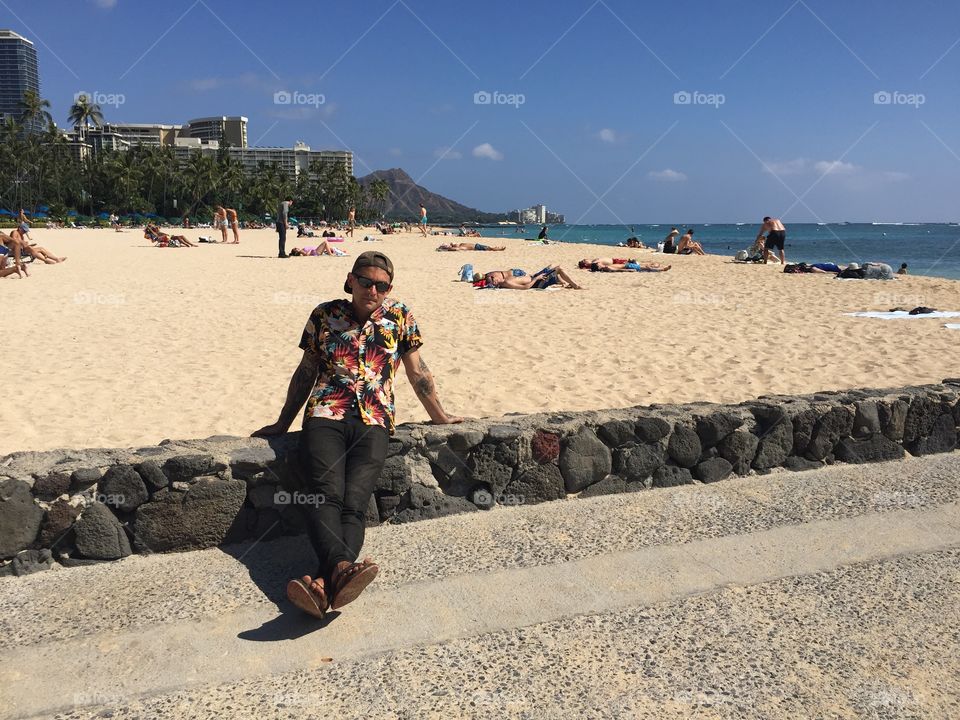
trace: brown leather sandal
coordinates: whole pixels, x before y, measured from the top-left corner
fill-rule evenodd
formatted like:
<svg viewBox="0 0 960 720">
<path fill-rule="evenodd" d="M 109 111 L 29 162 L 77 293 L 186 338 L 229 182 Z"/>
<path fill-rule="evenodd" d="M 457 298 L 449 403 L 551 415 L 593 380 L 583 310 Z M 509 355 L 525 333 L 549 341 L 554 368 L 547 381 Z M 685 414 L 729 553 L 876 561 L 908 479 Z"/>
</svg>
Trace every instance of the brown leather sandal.
<svg viewBox="0 0 960 720">
<path fill-rule="evenodd" d="M 299 579 L 293 579 L 289 581 L 286 590 L 288 598 L 292 604 L 315 618 L 324 619 L 329 605 L 325 590 L 318 593 L 311 589 L 311 584 L 315 581 L 307 575 Z"/>
<path fill-rule="evenodd" d="M 362 592 L 375 578 L 379 571 L 379 567 L 369 558 L 365 558 L 359 563 L 353 563 L 348 567 L 336 574 L 333 580 L 334 588 L 334 596 L 330 607 L 336 610 L 356 599 Z"/>
</svg>

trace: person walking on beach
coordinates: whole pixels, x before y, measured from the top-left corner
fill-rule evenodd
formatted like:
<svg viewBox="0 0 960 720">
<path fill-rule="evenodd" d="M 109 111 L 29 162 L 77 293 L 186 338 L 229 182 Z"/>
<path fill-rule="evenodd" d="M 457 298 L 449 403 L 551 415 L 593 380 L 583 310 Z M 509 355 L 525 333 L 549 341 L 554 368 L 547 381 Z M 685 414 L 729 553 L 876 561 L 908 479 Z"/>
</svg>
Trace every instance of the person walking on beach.
<svg viewBox="0 0 960 720">
<path fill-rule="evenodd" d="M 778 248 L 779 252 L 779 258 L 782 265 L 785 265 L 785 253 L 784 249 L 786 236 L 786 229 L 782 222 L 778 219 L 765 216 L 757 237 L 757 241 L 764 240 L 764 264 L 768 263 L 770 257 L 772 248 Z"/>
<path fill-rule="evenodd" d="M 356 224 L 355 220 L 356 218 L 356 211 L 355 207 L 351 207 L 349 211 L 348 220 L 348 229 L 346 233 L 347 236 L 352 237 L 354 233 L 354 231 Z"/>
<path fill-rule="evenodd" d="M 461 423 L 463 418 L 447 415 L 440 403 L 433 377 L 419 352 L 423 340 L 413 314 L 403 303 L 388 297 L 394 277 L 394 265 L 384 253 L 369 251 L 358 256 L 343 285 L 350 298 L 321 303 L 311 313 L 299 342 L 304 354 L 289 384 L 286 400 L 277 422 L 253 432 L 253 436 L 268 437 L 285 433 L 306 401 L 300 444 L 306 487 L 302 505 L 310 540 L 319 561 L 317 573 L 288 581 L 287 596 L 295 606 L 320 619 L 329 607 L 337 609 L 354 600 L 378 573 L 379 568 L 369 557 L 357 562 L 364 540 L 364 515 L 385 460 L 390 436 L 394 429 L 394 376 L 401 361 L 417 396 L 435 424 Z"/>
<path fill-rule="evenodd" d="M 238 215 L 236 210 L 231 208 L 225 208 L 225 214 L 226 220 L 229 224 L 233 234 L 234 239 L 232 244 L 240 244 L 239 236 Z M 224 230 L 224 240 L 226 236 L 226 234 Z"/>
<path fill-rule="evenodd" d="M 423 237 L 427 237 L 427 212 L 425 206 L 421 203 L 419 207 L 420 211 L 420 218 L 419 223 L 421 232 Z"/>
<path fill-rule="evenodd" d="M 289 226 L 289 211 L 294 201 L 288 196 L 279 203 L 276 221 L 276 229 L 278 233 L 279 251 L 278 258 L 287 258 L 285 247 L 286 232 Z"/>
</svg>

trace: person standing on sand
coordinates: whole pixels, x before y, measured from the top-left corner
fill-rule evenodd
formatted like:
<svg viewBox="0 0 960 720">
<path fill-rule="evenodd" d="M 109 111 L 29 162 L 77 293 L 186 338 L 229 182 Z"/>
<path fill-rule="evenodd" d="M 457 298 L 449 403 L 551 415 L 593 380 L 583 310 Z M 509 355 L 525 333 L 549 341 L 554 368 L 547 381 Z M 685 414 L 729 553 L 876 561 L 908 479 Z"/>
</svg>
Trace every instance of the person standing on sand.
<svg viewBox="0 0 960 720">
<path fill-rule="evenodd" d="M 355 207 L 351 207 L 349 211 L 348 220 L 348 229 L 345 235 L 352 237 L 356 226 L 355 217 L 356 219 L 356 212 Z"/>
<path fill-rule="evenodd" d="M 420 213 L 419 226 L 423 237 L 427 237 L 427 212 L 425 206 L 421 203 L 419 207 Z"/>
<path fill-rule="evenodd" d="M 239 231 L 237 210 L 230 208 L 225 208 L 225 214 L 226 220 L 229 224 L 234 237 L 232 244 L 239 244 Z M 226 233 L 224 230 L 224 240 L 226 237 Z"/>
<path fill-rule="evenodd" d="M 278 258 L 287 258 L 285 247 L 286 232 L 289 227 L 289 208 L 293 205 L 293 201 L 288 195 L 284 200 L 279 203 L 276 221 L 276 229 L 278 233 L 279 251 Z"/>
<path fill-rule="evenodd" d="M 436 424 L 460 423 L 462 418 L 449 416 L 440 404 L 432 375 L 420 354 L 421 332 L 410 310 L 401 302 L 387 297 L 394 277 L 394 265 L 384 253 L 369 251 L 359 255 L 345 281 L 343 290 L 352 297 L 319 304 L 312 312 L 299 341 L 304 354 L 289 384 L 286 401 L 276 422 L 252 433 L 265 438 L 285 433 L 306 401 L 300 447 L 306 486 L 301 507 L 319 566 L 316 575 L 289 580 L 286 593 L 292 603 L 314 617 L 323 618 L 328 607 L 337 609 L 354 600 L 376 576 L 380 568 L 368 557 L 357 563 L 364 539 L 364 515 L 385 460 L 390 436 L 394 429 L 394 377 L 400 361 L 422 405 Z"/>
<path fill-rule="evenodd" d="M 771 248 L 778 248 L 781 265 L 785 265 L 785 253 L 784 249 L 786 237 L 786 228 L 780 220 L 766 216 L 760 229 L 757 236 L 757 241 L 764 240 L 764 264 L 768 263 L 771 254 Z M 767 233 L 764 239 L 764 233 Z"/>
</svg>

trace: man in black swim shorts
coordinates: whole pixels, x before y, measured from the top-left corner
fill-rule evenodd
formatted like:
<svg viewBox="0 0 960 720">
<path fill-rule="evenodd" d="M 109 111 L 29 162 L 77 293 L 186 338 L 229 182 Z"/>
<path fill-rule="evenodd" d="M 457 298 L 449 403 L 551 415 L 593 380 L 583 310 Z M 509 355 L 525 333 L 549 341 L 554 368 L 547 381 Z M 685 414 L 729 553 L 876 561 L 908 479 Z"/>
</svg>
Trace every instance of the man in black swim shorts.
<svg viewBox="0 0 960 720">
<path fill-rule="evenodd" d="M 757 237 L 757 241 L 764 240 L 764 263 L 767 263 L 771 255 L 772 248 L 777 248 L 779 251 L 779 258 L 782 265 L 785 265 L 785 254 L 784 250 L 786 235 L 785 225 L 779 220 L 768 216 L 763 218 L 763 223 Z"/>
</svg>

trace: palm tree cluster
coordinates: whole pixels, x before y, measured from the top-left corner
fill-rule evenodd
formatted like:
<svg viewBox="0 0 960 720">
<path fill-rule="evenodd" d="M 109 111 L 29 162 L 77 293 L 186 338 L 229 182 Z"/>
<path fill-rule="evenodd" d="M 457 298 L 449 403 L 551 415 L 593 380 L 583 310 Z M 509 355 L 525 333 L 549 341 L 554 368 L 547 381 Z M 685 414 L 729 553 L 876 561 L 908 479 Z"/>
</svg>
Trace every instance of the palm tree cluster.
<svg viewBox="0 0 960 720">
<path fill-rule="evenodd" d="M 104 149 L 80 159 L 72 149 L 66 136 L 56 128 L 49 111 L 50 103 L 31 90 L 24 93 L 19 119 L 8 118 L 0 127 L 0 207 L 14 209 L 47 206 L 52 217 L 65 217 L 70 210 L 92 216 L 100 213 L 135 214 L 155 214 L 166 218 L 203 217 L 217 204 L 237 208 L 242 217 L 259 217 L 276 211 L 277 202 L 287 196 L 293 197 L 298 216 L 334 220 L 346 218 L 350 206 L 356 207 L 358 218 L 379 218 L 389 191 L 382 180 L 363 189 L 342 163 L 314 164 L 294 181 L 279 165 L 262 163 L 252 172 L 245 172 L 241 163 L 230 155 L 225 145 L 215 154 L 193 151 L 187 160 L 178 160 L 171 146 L 138 145 L 125 150 Z M 84 137 L 90 126 L 99 127 L 104 123 L 102 109 L 88 98 L 80 95 L 70 108 L 69 119 L 79 137 Z"/>
</svg>

